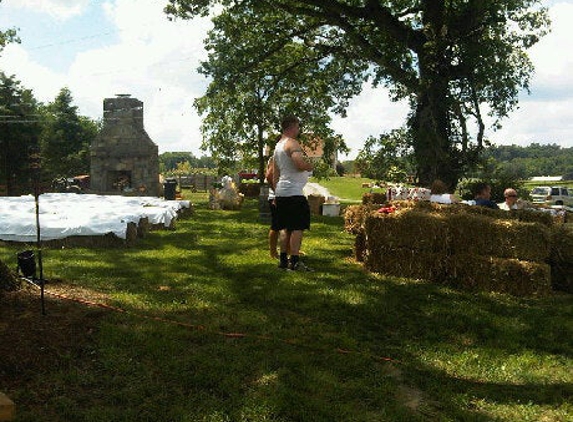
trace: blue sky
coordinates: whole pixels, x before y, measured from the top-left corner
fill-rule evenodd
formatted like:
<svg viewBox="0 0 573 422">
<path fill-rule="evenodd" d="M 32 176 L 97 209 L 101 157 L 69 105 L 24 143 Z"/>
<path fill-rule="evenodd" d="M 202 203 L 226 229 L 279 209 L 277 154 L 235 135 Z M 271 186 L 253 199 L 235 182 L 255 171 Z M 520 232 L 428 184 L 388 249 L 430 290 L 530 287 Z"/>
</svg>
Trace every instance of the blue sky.
<svg viewBox="0 0 573 422">
<path fill-rule="evenodd" d="M 0 28 L 18 27 L 22 43 L 7 46 L 0 56 L 0 69 L 9 74 L 15 74 L 25 87 L 31 89 L 40 101 L 52 101 L 62 87 L 66 86 L 70 89 L 81 114 L 101 119 L 103 99 L 121 93 L 128 93 L 144 102 L 145 128 L 161 151 L 190 151 L 201 156 L 200 120 L 192 106 L 193 100 L 202 95 L 207 85 L 205 78 L 196 72 L 200 60 L 206 57 L 201 44 L 210 25 L 208 19 L 170 22 L 162 12 L 164 0 L 1 0 L 0 5 Z M 564 147 L 573 147 L 573 54 L 570 47 L 573 36 L 573 0 L 544 2 L 550 9 L 554 30 L 529 52 L 536 69 L 529 96 L 524 92 L 520 97 L 520 108 L 503 121 L 503 130 L 496 132 L 488 130 L 486 134 L 496 144 L 556 143 Z M 367 136 L 376 135 L 402 125 L 408 110 L 406 103 L 391 103 L 385 90 L 365 86 L 363 93 L 352 101 L 346 119 L 335 118 L 333 128 L 342 134 L 351 148 L 350 158 L 355 156 Z"/>
</svg>

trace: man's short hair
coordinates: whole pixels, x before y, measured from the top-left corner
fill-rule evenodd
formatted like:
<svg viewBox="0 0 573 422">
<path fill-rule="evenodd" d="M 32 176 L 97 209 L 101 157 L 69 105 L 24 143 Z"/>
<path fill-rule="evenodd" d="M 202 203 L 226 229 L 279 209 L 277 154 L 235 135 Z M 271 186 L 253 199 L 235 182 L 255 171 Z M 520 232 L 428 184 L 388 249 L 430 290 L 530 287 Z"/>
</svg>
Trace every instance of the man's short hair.
<svg viewBox="0 0 573 422">
<path fill-rule="evenodd" d="M 478 195 L 484 192 L 490 185 L 487 183 L 483 182 L 479 182 L 475 184 L 473 190 L 474 195 Z"/>
<path fill-rule="evenodd" d="M 431 194 L 440 195 L 448 193 L 448 188 L 446 184 L 442 181 L 438 179 L 436 179 L 431 185 Z"/>
<path fill-rule="evenodd" d="M 504 192 L 504 197 L 517 197 L 517 192 L 515 189 L 511 188 L 506 188 Z"/>
<path fill-rule="evenodd" d="M 300 123 L 299 119 L 295 116 L 293 115 L 289 115 L 284 118 L 281 123 L 281 128 L 283 131 L 287 129 L 296 124 Z"/>
</svg>

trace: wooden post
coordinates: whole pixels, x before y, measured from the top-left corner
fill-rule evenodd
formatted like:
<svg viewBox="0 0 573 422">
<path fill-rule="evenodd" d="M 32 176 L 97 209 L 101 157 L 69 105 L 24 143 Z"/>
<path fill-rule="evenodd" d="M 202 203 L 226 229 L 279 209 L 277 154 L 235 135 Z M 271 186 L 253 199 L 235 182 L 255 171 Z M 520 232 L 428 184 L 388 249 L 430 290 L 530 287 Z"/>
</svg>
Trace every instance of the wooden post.
<svg viewBox="0 0 573 422">
<path fill-rule="evenodd" d="M 5 421 L 12 421 L 14 416 L 15 410 L 15 406 L 14 402 L 7 397 L 4 393 L 0 392 L 0 421 L 4 422 Z"/>
</svg>

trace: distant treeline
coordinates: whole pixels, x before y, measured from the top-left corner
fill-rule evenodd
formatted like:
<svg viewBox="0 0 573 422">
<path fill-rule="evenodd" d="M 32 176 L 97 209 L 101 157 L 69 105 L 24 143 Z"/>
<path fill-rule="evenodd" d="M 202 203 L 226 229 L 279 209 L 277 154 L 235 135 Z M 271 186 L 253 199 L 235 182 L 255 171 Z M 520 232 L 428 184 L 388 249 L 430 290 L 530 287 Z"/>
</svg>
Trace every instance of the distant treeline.
<svg viewBox="0 0 573 422">
<path fill-rule="evenodd" d="M 197 157 L 190 152 L 166 152 L 159 155 L 160 170 L 162 173 L 169 172 L 179 169 L 181 170 L 188 169 L 205 168 L 212 169 L 216 168 L 216 164 L 212 157 L 207 156 Z"/>
<path fill-rule="evenodd" d="M 563 148 L 556 144 L 543 144 L 533 143 L 528 146 L 508 145 L 494 145 L 486 148 L 483 153 L 483 165 L 467 176 L 482 178 L 494 174 L 517 179 L 524 180 L 537 176 L 563 176 L 565 180 L 573 180 L 573 148 Z M 177 169 L 202 168 L 213 169 L 217 167 L 215 160 L 209 156 L 195 157 L 191 152 L 166 152 L 159 155 L 161 172 L 169 172 Z M 354 173 L 354 160 L 341 162 L 343 169 L 340 173 Z"/>
<path fill-rule="evenodd" d="M 569 148 L 564 148 L 555 144 L 543 144 L 533 143 L 526 147 L 514 145 L 508 145 L 492 146 L 486 149 L 484 153 L 484 158 L 488 161 L 492 161 L 505 173 L 509 173 L 521 179 L 527 179 L 536 176 L 562 176 L 567 180 L 573 180 L 573 147 Z"/>
</svg>

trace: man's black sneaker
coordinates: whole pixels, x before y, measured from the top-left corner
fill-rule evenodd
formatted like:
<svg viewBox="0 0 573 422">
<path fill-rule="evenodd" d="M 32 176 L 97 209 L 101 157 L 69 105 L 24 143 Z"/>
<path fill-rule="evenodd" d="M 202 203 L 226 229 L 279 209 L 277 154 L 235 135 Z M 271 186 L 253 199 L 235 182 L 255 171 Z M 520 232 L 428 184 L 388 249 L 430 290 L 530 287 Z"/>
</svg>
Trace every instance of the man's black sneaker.
<svg viewBox="0 0 573 422">
<path fill-rule="evenodd" d="M 287 270 L 289 266 L 288 263 L 284 263 L 280 262 L 279 261 L 278 268 L 283 270 Z"/>
<path fill-rule="evenodd" d="M 291 271 L 312 272 L 314 271 L 314 270 L 307 266 L 301 261 L 299 261 L 294 264 L 289 264 L 288 269 Z"/>
</svg>

